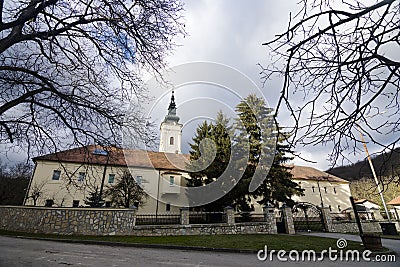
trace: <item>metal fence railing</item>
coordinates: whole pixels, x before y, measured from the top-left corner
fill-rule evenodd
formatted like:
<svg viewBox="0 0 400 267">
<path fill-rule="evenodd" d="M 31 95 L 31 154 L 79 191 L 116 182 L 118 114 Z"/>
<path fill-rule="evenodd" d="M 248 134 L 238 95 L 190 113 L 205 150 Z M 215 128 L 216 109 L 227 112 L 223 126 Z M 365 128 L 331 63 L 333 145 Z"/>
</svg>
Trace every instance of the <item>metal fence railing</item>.
<svg viewBox="0 0 400 267">
<path fill-rule="evenodd" d="M 264 222 L 265 220 L 265 215 L 262 213 L 243 212 L 239 212 L 235 213 L 235 221 L 236 223 L 249 222 Z"/>
<path fill-rule="evenodd" d="M 139 214 L 137 215 L 136 216 L 136 225 L 159 225 L 180 224 L 180 214 L 156 214 L 158 215 L 152 214 Z"/>
<path fill-rule="evenodd" d="M 352 218 L 350 213 L 330 213 L 332 220 L 332 221 L 337 222 L 341 222 L 352 221 Z"/>
<path fill-rule="evenodd" d="M 225 223 L 227 222 L 227 218 L 226 213 L 222 212 L 199 212 L 191 211 L 189 214 L 189 220 L 190 224 L 201 224 L 220 223 Z"/>
</svg>

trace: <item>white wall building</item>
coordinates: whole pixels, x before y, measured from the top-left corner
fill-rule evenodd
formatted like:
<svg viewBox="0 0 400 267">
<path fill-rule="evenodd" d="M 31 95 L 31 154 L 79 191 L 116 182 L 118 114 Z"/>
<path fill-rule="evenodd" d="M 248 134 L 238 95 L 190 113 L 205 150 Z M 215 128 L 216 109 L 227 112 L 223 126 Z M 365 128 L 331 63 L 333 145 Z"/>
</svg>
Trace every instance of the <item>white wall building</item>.
<svg viewBox="0 0 400 267">
<path fill-rule="evenodd" d="M 174 200 L 187 198 L 181 187 L 185 187 L 189 174 L 184 171 L 189 155 L 181 154 L 181 138 L 182 126 L 179 122 L 179 118 L 176 114 L 176 106 L 173 93 L 168 109 L 168 113 L 161 125 L 159 152 L 125 149 L 114 147 L 103 148 L 95 145 L 73 149 L 34 158 L 35 168 L 28 189 L 25 205 L 35 205 L 32 196 L 34 192 L 39 192 L 36 205 L 45 205 L 46 201 L 54 202 L 54 206 L 64 206 L 68 207 L 85 205 L 85 200 L 96 187 L 104 189 L 115 184 L 122 175 L 128 169 L 136 180 L 149 194 L 144 204 L 140 206 L 138 212 L 152 214 L 170 212 L 178 212 L 180 207 L 173 206 Z M 305 191 L 305 196 L 295 196 L 294 200 L 300 202 L 308 202 L 318 206 L 329 207 L 332 212 L 339 212 L 351 206 L 349 199 L 350 195 L 349 182 L 340 178 L 310 167 L 294 166 L 292 170 L 293 178 Z M 260 211 L 262 207 L 256 207 L 256 212 Z"/>
</svg>

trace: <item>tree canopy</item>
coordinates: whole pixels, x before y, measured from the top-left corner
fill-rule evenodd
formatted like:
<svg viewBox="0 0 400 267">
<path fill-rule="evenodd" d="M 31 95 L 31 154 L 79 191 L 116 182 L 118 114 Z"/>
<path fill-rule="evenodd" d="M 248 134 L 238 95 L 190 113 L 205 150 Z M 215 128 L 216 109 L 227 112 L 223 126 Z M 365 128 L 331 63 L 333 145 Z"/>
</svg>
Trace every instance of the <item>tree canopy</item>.
<svg viewBox="0 0 400 267">
<path fill-rule="evenodd" d="M 253 204 L 256 200 L 263 204 L 276 204 L 281 201 L 291 204 L 291 196 L 303 193 L 296 183 L 291 180 L 290 167 L 283 165 L 292 158 L 287 156 L 291 151 L 286 143 L 286 137 L 281 134 L 277 141 L 272 108 L 267 108 L 263 100 L 254 95 L 249 95 L 236 106 L 237 119 L 231 126 L 228 120 L 220 111 L 214 123 L 205 122 L 198 127 L 191 147 L 189 168 L 198 170 L 190 173 L 187 186 L 201 186 L 209 184 L 219 179 L 225 174 L 226 168 L 232 167 L 238 169 L 244 168 L 243 176 L 239 177 L 237 172 L 227 172 L 233 177 L 223 182 L 228 183 L 235 183 L 225 188 L 233 188 L 216 200 L 200 208 L 209 211 L 221 211 L 228 206 L 233 206 L 236 210 L 246 212 L 254 209 Z M 252 183 L 256 185 L 252 191 Z"/>
<path fill-rule="evenodd" d="M 142 0 L 136 1 L 78 0 L 19 0 L 15 1 L 0 1 L 0 144 L 10 144 L 14 147 L 21 147 L 38 150 L 57 150 L 60 146 L 83 145 L 96 141 L 106 144 L 120 144 L 121 129 L 125 126 L 130 129 L 136 138 L 145 138 L 148 133 L 143 125 L 145 120 L 138 110 L 139 103 L 146 97 L 146 92 L 141 86 L 138 68 L 158 72 L 164 65 L 164 58 L 175 47 L 172 38 L 176 35 L 185 34 L 181 20 L 182 5 L 179 0 Z M 126 112 L 132 100 L 134 104 L 130 112 Z"/>
<path fill-rule="evenodd" d="M 264 78 L 267 79 L 276 74 L 284 76 L 283 86 L 277 107 L 276 114 L 286 107 L 293 119 L 292 144 L 310 145 L 332 143 L 333 147 L 330 160 L 334 163 L 340 158 L 345 159 L 349 150 L 355 152 L 361 143 L 360 135 L 357 129 L 359 124 L 362 133 L 373 143 L 385 149 L 394 149 L 399 142 L 400 82 L 399 40 L 400 28 L 400 4 L 399 0 L 349 1 L 315 0 L 311 1 L 303 0 L 299 2 L 301 9 L 294 17 L 290 16 L 290 22 L 286 31 L 279 34 L 272 40 L 264 44 L 268 47 L 272 60 L 271 64 L 263 67 Z M 298 105 L 299 100 L 304 104 Z"/>
</svg>

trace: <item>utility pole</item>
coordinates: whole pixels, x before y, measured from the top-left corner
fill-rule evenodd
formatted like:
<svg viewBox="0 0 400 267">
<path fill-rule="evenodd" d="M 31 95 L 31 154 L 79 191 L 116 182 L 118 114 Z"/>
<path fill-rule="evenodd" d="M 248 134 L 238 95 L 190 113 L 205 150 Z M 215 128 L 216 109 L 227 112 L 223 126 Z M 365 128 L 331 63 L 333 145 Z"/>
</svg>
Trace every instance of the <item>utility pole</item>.
<svg viewBox="0 0 400 267">
<path fill-rule="evenodd" d="M 385 210 L 389 223 L 391 223 L 392 222 L 384 198 L 375 170 L 367 147 L 366 143 L 361 130 L 361 128 L 356 122 L 357 127 L 361 137 L 361 140 L 363 144 L 371 170 L 379 193 Z"/>
</svg>

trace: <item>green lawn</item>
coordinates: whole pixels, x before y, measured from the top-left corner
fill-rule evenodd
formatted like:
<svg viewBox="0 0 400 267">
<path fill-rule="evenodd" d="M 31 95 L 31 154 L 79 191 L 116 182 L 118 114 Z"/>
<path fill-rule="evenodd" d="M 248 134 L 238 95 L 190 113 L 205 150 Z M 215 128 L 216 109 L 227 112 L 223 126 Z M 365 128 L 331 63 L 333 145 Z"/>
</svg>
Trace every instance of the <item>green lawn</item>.
<svg viewBox="0 0 400 267">
<path fill-rule="evenodd" d="M 54 235 L 32 234 L 19 233 L 15 232 L 0 231 L 0 235 L 24 236 L 44 238 L 70 239 L 79 240 L 92 240 L 131 243 L 176 245 L 215 248 L 226 248 L 245 249 L 258 250 L 263 249 L 266 244 L 269 250 L 290 250 L 295 249 L 299 251 L 306 250 L 310 250 L 321 251 L 330 247 L 336 250 L 336 239 L 324 238 L 311 236 L 293 235 L 278 235 L 258 234 L 236 235 L 216 235 L 194 236 L 157 236 L 153 237 L 119 236 L 66 236 Z M 346 249 L 351 249 L 364 250 L 359 242 L 347 241 L 348 245 Z"/>
</svg>

